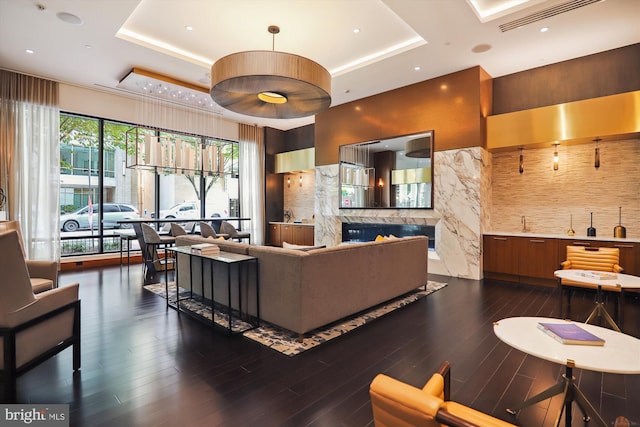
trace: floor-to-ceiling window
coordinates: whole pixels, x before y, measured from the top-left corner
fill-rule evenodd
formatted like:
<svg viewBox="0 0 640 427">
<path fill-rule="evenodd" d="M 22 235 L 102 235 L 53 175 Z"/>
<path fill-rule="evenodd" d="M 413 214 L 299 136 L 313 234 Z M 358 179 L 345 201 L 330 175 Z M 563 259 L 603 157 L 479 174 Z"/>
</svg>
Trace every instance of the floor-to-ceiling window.
<svg viewBox="0 0 640 427">
<path fill-rule="evenodd" d="M 156 211 L 159 207 L 159 218 L 194 218 L 239 215 L 238 196 L 237 142 L 221 140 L 156 129 L 142 128 L 129 124 L 69 114 L 61 114 L 60 150 L 61 158 L 60 218 L 62 255 L 72 255 L 111 252 L 119 250 L 119 230 L 130 228 L 129 224 L 117 222 L 122 220 L 144 218 L 158 218 Z M 167 144 L 184 143 L 194 148 L 188 152 L 194 156 L 190 168 L 162 167 L 138 167 L 136 156 L 146 137 L 152 137 Z"/>
</svg>

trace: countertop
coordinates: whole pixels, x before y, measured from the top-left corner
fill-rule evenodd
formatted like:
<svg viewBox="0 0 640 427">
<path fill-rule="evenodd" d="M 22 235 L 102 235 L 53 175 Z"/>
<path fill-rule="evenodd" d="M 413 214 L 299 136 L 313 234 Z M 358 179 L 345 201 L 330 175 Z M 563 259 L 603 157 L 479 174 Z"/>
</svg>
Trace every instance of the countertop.
<svg viewBox="0 0 640 427">
<path fill-rule="evenodd" d="M 286 222 L 270 221 L 269 224 L 276 224 L 287 225 L 306 226 L 314 226 L 314 223 L 310 222 L 303 223 L 299 222 Z"/>
<path fill-rule="evenodd" d="M 610 241 L 624 243 L 640 243 L 640 238 L 616 238 L 608 236 L 598 236 L 594 237 L 582 235 L 569 236 L 565 234 L 539 234 L 531 232 L 487 232 L 483 235 L 521 237 L 544 238 L 549 238 L 579 241 Z"/>
</svg>

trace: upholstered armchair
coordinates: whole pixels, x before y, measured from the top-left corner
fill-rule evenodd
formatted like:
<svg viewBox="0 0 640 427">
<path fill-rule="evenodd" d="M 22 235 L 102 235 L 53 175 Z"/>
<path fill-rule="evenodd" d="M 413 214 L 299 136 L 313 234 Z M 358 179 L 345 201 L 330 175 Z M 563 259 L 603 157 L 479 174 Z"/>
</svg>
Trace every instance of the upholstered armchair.
<svg viewBox="0 0 640 427">
<path fill-rule="evenodd" d="M 448 362 L 444 362 L 440 368 L 422 388 L 415 387 L 382 374 L 377 375 L 370 386 L 370 394 L 375 426 L 380 427 L 412 426 L 437 427 L 444 425 L 456 427 L 514 427 L 514 425 L 450 400 L 450 366 Z"/>
<path fill-rule="evenodd" d="M 619 264 L 619 248 L 599 247 L 571 246 L 567 246 L 566 260 L 560 264 L 560 269 L 566 270 L 567 269 L 597 271 L 619 273 L 623 273 L 624 269 Z M 563 301 L 563 294 L 567 293 L 567 303 L 568 309 L 570 309 L 571 295 L 571 288 L 581 288 L 598 289 L 597 285 L 582 282 L 578 282 L 565 279 L 559 279 L 558 281 L 560 288 L 560 313 L 562 318 L 564 312 Z M 600 287 L 602 291 L 614 293 L 617 297 L 615 301 L 616 303 L 616 313 L 619 313 L 620 301 L 622 291 L 621 287 L 616 285 L 615 281 L 610 285 L 604 285 Z"/>
<path fill-rule="evenodd" d="M 20 375 L 68 347 L 73 346 L 73 371 L 80 369 L 80 301 L 78 297 L 78 283 L 34 294 L 20 245 L 19 236 L 15 230 L 0 233 L 0 272 L 0 294 L 0 341 L 3 349 L 0 355 L 0 379 L 3 384 L 4 395 L 3 402 L 14 402 L 16 398 L 16 381 Z"/>
<path fill-rule="evenodd" d="M 15 230 L 18 234 L 22 255 L 26 262 L 32 288 L 35 294 L 41 292 L 58 287 L 58 276 L 59 264 L 55 261 L 49 261 L 27 260 L 25 254 L 24 247 L 24 243 L 19 223 L 18 221 L 2 221 L 0 224 L 0 232 Z"/>
</svg>

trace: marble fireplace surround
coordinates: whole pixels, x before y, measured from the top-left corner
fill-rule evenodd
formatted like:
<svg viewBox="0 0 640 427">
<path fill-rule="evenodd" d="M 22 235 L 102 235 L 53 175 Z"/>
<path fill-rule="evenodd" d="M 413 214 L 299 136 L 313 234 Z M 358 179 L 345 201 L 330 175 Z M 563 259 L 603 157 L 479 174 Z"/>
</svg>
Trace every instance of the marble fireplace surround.
<svg viewBox="0 0 640 427">
<path fill-rule="evenodd" d="M 339 200 L 338 165 L 315 166 L 315 243 L 320 245 L 335 246 L 342 242 L 342 222 L 386 224 L 406 224 L 429 225 L 435 227 L 435 251 L 429 251 L 429 273 L 476 279 L 481 279 L 481 239 L 483 227 L 488 222 L 487 201 L 491 194 L 481 194 L 490 188 L 490 154 L 479 147 L 434 152 L 434 209 L 339 209 Z"/>
</svg>

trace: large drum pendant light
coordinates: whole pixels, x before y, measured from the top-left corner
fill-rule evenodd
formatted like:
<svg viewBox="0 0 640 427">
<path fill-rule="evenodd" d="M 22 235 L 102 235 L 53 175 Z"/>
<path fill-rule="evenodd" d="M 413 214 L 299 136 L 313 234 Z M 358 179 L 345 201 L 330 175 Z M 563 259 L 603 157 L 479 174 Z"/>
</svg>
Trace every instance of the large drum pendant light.
<svg viewBox="0 0 640 427">
<path fill-rule="evenodd" d="M 313 115 L 329 107 L 331 103 L 331 76 L 325 68 L 315 62 L 301 56 L 273 51 L 250 51 L 231 54 L 216 61 L 211 68 L 211 96 L 218 105 L 237 113 L 259 117 L 285 119 L 304 117 Z M 269 26 L 268 31 L 275 37 L 279 30 L 278 26 Z"/>
</svg>

